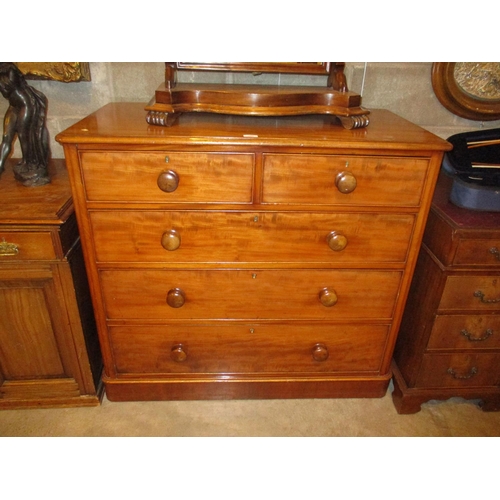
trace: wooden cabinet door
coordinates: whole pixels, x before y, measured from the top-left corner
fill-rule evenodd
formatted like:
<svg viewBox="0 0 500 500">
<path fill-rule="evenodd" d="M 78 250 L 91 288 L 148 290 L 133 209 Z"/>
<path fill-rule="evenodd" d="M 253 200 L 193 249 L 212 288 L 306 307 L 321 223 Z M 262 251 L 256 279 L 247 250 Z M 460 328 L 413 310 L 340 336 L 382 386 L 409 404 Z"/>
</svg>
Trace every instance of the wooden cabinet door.
<svg viewBox="0 0 500 500">
<path fill-rule="evenodd" d="M 8 401 L 54 400 L 78 397 L 85 392 L 78 369 L 78 360 L 70 325 L 71 321 L 66 311 L 64 293 L 62 282 L 66 264 L 55 264 L 36 268 L 20 268 L 0 269 L 0 406 L 8 405 Z"/>
</svg>

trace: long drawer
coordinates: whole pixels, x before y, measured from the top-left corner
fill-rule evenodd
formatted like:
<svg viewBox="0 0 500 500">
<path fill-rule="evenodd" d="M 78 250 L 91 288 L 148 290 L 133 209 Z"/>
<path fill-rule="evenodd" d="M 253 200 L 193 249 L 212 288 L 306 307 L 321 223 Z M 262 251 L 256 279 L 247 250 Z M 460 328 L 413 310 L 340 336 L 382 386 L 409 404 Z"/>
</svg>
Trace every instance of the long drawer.
<svg viewBox="0 0 500 500">
<path fill-rule="evenodd" d="M 396 271 L 312 270 L 147 270 L 104 270 L 99 273 L 104 296 L 107 318 L 126 319 L 138 318 L 143 319 L 256 319 L 355 319 L 370 318 L 388 319 L 392 317 L 401 279 L 401 272 Z"/>
<path fill-rule="evenodd" d="M 252 201 L 252 195 L 254 168 L 254 155 L 250 154 L 151 152 L 83 152 L 80 157 L 87 198 L 92 201 L 126 201 L 146 203 L 154 202 L 177 203 L 248 203 Z"/>
<path fill-rule="evenodd" d="M 362 213 L 352 214 L 249 212 L 172 211 L 95 211 L 90 214 L 93 229 L 96 255 L 99 262 L 259 262 L 326 262 L 334 264 L 389 263 L 405 263 L 414 224 L 414 215 Z"/>
<path fill-rule="evenodd" d="M 287 155 L 265 154 L 264 159 L 263 188 L 263 203 L 283 203 L 313 205 L 329 204 L 379 206 L 419 206 L 428 167 L 428 159 L 403 158 L 320 155 Z"/>
<path fill-rule="evenodd" d="M 455 349 L 459 350 L 480 349 L 500 349 L 500 315 L 437 315 L 434 322 L 430 338 L 428 344 L 428 349 Z"/>
<path fill-rule="evenodd" d="M 174 324 L 147 326 L 114 326 L 109 329 L 112 342 L 113 356 L 118 373 L 210 373 L 227 374 L 232 373 L 323 372 L 375 372 L 379 370 L 388 332 L 388 325 L 293 324 L 242 324 L 226 322 L 206 325 Z"/>
<path fill-rule="evenodd" d="M 500 353 L 477 353 L 472 354 L 458 353 L 452 354 L 427 354 L 423 355 L 422 364 L 416 384 L 417 387 L 477 387 L 496 386 L 500 385 Z"/>
<path fill-rule="evenodd" d="M 485 310 L 500 311 L 500 275 L 475 275 L 455 275 L 447 276 L 445 286 L 438 309 L 439 311 L 448 310 L 454 310 L 458 311 L 469 310 Z"/>
</svg>

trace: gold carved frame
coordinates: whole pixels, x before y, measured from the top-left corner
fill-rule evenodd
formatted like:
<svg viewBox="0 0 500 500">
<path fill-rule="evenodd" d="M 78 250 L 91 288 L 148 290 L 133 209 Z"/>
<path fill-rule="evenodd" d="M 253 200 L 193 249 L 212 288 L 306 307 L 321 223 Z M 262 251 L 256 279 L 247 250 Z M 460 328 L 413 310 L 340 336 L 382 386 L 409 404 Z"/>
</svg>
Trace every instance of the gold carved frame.
<svg viewBox="0 0 500 500">
<path fill-rule="evenodd" d="M 63 82 L 70 82 L 91 81 L 90 66 L 88 62 L 16 62 L 15 64 L 27 79 L 32 79 L 53 80 Z"/>
</svg>

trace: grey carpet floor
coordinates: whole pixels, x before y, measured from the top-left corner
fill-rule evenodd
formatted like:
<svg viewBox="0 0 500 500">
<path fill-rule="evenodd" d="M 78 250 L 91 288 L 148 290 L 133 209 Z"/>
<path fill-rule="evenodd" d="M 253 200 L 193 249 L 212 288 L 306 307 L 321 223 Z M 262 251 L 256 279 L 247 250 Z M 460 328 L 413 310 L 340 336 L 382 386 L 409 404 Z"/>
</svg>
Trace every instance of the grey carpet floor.
<svg viewBox="0 0 500 500">
<path fill-rule="evenodd" d="M 500 412 L 483 412 L 475 402 L 456 398 L 445 401 L 433 401 L 423 404 L 420 412 L 410 415 L 399 415 L 393 406 L 390 387 L 384 398 L 368 399 L 245 400 L 211 401 L 109 402 L 105 396 L 100 407 L 49 409 L 8 410 L 0 411 L 0 436 L 42 437 L 46 436 L 69 437 L 130 437 L 175 437 L 179 436 L 202 437 L 208 436 L 217 437 L 233 436 L 250 437 L 293 437 L 297 436 L 320 437 L 340 436 L 345 437 L 445 437 L 485 437 L 500 436 Z"/>
</svg>

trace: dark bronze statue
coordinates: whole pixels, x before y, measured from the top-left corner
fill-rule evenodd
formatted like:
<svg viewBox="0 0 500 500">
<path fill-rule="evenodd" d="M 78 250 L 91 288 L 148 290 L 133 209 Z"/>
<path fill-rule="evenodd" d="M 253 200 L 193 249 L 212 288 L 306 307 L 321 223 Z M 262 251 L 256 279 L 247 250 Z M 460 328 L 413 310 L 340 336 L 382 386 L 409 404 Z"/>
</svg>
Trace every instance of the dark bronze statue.
<svg viewBox="0 0 500 500">
<path fill-rule="evenodd" d="M 19 140 L 23 159 L 14 167 L 15 178 L 25 186 L 40 186 L 49 183 L 50 179 L 47 171 L 50 152 L 49 145 L 49 136 L 46 121 L 47 98 L 40 92 L 27 84 L 23 75 L 13 63 L 0 63 L 0 91 L 10 104 L 4 119 L 4 131 L 0 151 L 0 175 L 3 171 L 6 161 L 11 151 L 13 141 L 17 135 Z"/>
</svg>

